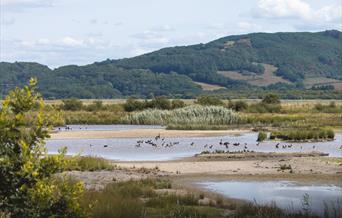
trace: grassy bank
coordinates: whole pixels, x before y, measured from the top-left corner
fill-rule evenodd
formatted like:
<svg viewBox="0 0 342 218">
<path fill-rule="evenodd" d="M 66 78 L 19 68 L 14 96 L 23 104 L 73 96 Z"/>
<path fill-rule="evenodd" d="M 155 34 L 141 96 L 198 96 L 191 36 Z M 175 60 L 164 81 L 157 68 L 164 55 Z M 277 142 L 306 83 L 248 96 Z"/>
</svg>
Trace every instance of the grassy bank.
<svg viewBox="0 0 342 218">
<path fill-rule="evenodd" d="M 88 211 L 90 217 L 131 218 L 165 218 L 218 218 L 229 217 L 233 218 L 256 217 L 260 218 L 269 217 L 295 217 L 299 218 L 304 217 L 308 218 L 317 217 L 307 212 L 284 211 L 280 209 L 274 204 L 263 206 L 250 203 L 234 203 L 231 201 L 226 201 L 222 198 L 217 196 L 216 198 L 206 196 L 202 193 L 175 192 L 170 182 L 166 180 L 158 180 L 146 179 L 148 180 L 133 181 L 118 183 L 108 184 L 105 189 L 101 191 L 87 191 L 84 196 L 82 203 L 83 207 Z M 90 209 L 87 205 L 91 205 Z"/>
</svg>

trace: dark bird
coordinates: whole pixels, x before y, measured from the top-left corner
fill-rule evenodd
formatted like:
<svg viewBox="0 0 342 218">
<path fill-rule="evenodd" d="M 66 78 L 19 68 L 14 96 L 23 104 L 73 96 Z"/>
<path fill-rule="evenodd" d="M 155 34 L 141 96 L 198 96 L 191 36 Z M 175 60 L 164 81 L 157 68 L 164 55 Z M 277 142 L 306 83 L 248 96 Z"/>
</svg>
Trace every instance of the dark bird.
<svg viewBox="0 0 342 218">
<path fill-rule="evenodd" d="M 258 146 L 259 146 L 260 143 L 259 142 L 255 145 Z"/>
<path fill-rule="evenodd" d="M 314 149 L 317 147 L 314 145 L 313 148 Z"/>
<path fill-rule="evenodd" d="M 239 144 L 241 143 L 235 143 L 232 145 L 237 146 L 241 145 Z"/>
<path fill-rule="evenodd" d="M 193 146 L 194 144 L 194 142 L 193 142 L 189 145 Z"/>
<path fill-rule="evenodd" d="M 219 143 L 221 146 L 223 144 L 222 139 L 221 139 Z"/>
<path fill-rule="evenodd" d="M 213 145 L 210 145 L 209 148 L 212 149 L 213 147 Z"/>
<path fill-rule="evenodd" d="M 156 136 L 155 139 L 156 140 L 160 139 L 160 134 Z"/>
<path fill-rule="evenodd" d="M 107 145 L 102 146 L 105 148 L 109 146 Z"/>
<path fill-rule="evenodd" d="M 279 147 L 279 143 L 274 146 L 278 149 Z"/>
</svg>

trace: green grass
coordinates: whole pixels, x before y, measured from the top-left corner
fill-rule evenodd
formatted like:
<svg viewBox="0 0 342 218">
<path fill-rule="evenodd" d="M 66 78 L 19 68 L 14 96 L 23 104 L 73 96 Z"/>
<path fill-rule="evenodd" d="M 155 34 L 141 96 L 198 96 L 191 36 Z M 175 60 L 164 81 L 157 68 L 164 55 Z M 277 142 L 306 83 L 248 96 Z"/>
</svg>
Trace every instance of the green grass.
<svg viewBox="0 0 342 218">
<path fill-rule="evenodd" d="M 102 158 L 94 157 L 85 156 L 87 157 L 80 156 L 76 156 L 78 157 L 73 157 L 67 158 L 67 164 L 65 168 L 65 170 L 72 171 L 70 170 L 85 171 L 91 171 L 106 170 L 110 170 L 114 169 L 114 165 L 111 164 L 110 161 L 107 160 Z"/>
<path fill-rule="evenodd" d="M 267 133 L 262 131 L 260 132 L 259 132 L 257 141 L 260 141 L 258 142 L 263 141 L 267 139 Z"/>
<path fill-rule="evenodd" d="M 290 141 L 298 141 L 319 140 L 333 140 L 335 136 L 333 130 L 329 129 L 323 129 L 318 128 L 314 129 L 300 129 L 282 130 L 271 132 L 270 139 L 276 139 Z"/>
</svg>

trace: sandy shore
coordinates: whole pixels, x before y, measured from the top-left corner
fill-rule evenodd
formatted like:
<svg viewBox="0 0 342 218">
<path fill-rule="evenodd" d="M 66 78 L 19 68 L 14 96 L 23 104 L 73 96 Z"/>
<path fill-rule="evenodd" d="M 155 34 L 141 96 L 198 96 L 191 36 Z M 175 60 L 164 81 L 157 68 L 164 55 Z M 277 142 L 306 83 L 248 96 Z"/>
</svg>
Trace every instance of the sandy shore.
<svg viewBox="0 0 342 218">
<path fill-rule="evenodd" d="M 208 159 L 208 155 L 186 158 L 181 160 L 153 162 L 111 162 L 116 166 L 114 170 L 108 171 L 82 172 L 78 171 L 64 172 L 64 174 L 72 177 L 85 183 L 87 189 L 103 189 L 108 183 L 132 180 L 137 180 L 149 178 L 165 178 L 170 179 L 181 187 L 183 186 L 189 189 L 195 181 L 225 180 L 229 179 L 248 180 L 287 180 L 298 181 L 306 183 L 331 183 L 342 186 L 342 158 L 338 158 L 324 157 L 314 153 L 305 155 L 298 157 L 298 153 L 288 154 L 258 153 L 242 159 L 239 155 L 228 160 L 221 155 L 212 155 L 213 158 Z M 281 169 L 281 165 L 291 166 L 291 169 Z"/>
<path fill-rule="evenodd" d="M 181 130 L 176 130 L 154 129 L 133 129 L 131 130 L 109 131 L 64 131 L 51 134 L 51 139 L 92 139 L 115 138 L 133 138 L 154 137 L 159 134 L 163 137 L 202 137 L 217 136 L 221 136 L 229 134 L 240 134 L 245 133 L 250 131 L 246 130 L 210 130 L 206 131 L 196 130 L 191 130 L 187 131 Z"/>
<path fill-rule="evenodd" d="M 227 160 L 199 161 L 194 160 L 186 161 L 149 162 L 118 162 L 117 165 L 123 167 L 131 167 L 158 168 L 162 171 L 183 175 L 246 175 L 250 176 L 257 175 L 273 175 L 276 177 L 279 175 L 289 174 L 312 175 L 341 175 L 342 178 L 342 164 L 341 159 L 328 158 L 322 157 L 285 157 L 283 158 L 258 158 L 250 160 Z M 280 167 L 286 164 L 287 166 L 291 165 L 291 169 L 282 170 Z"/>
</svg>

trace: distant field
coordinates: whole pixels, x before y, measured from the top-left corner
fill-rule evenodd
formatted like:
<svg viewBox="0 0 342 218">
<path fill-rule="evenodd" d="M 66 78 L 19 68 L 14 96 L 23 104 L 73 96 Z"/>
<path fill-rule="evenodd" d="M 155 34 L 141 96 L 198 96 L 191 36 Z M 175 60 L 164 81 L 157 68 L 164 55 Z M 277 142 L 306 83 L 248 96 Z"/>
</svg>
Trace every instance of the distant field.
<svg viewBox="0 0 342 218">
<path fill-rule="evenodd" d="M 304 86 L 305 84 L 306 88 L 310 88 L 314 85 L 332 85 L 334 86 L 336 90 L 342 91 L 342 81 L 340 80 L 330 78 L 322 77 L 314 77 L 310 78 L 306 78 L 304 81 Z"/>
<path fill-rule="evenodd" d="M 198 82 L 193 82 L 196 83 L 198 85 L 200 85 L 202 90 L 207 91 L 212 91 L 222 89 L 226 89 L 225 87 L 217 85 L 214 85 L 206 83 Z"/>
<path fill-rule="evenodd" d="M 342 100 L 329 100 L 315 99 L 311 99 L 309 100 L 282 100 L 282 104 L 283 106 L 287 106 L 292 105 L 292 106 L 301 107 L 307 105 L 313 105 L 319 103 L 324 104 L 328 104 L 333 101 L 338 105 L 342 105 Z M 120 104 L 125 103 L 126 99 L 81 99 L 81 100 L 85 105 L 93 103 L 94 101 L 98 101 L 98 100 L 103 102 L 103 104 Z M 250 104 L 252 103 L 256 103 L 262 100 L 258 99 L 233 99 L 233 101 L 237 101 L 241 100 L 246 102 Z M 46 100 L 44 101 L 48 104 L 61 104 L 63 100 Z M 183 101 L 187 104 L 192 104 L 197 99 L 180 99 Z M 226 103 L 228 103 L 228 100 L 222 100 Z M 146 99 L 139 99 L 140 101 L 144 101 Z"/>
<path fill-rule="evenodd" d="M 252 85 L 261 86 L 266 86 L 280 82 L 285 83 L 291 83 L 291 82 L 280 77 L 275 75 L 274 73 L 277 69 L 275 66 L 267 64 L 263 64 L 265 70 L 264 74 L 260 75 L 255 74 L 253 73 L 250 75 L 244 75 L 236 71 L 219 71 L 218 73 L 226 77 L 236 80 L 242 80 Z"/>
</svg>

